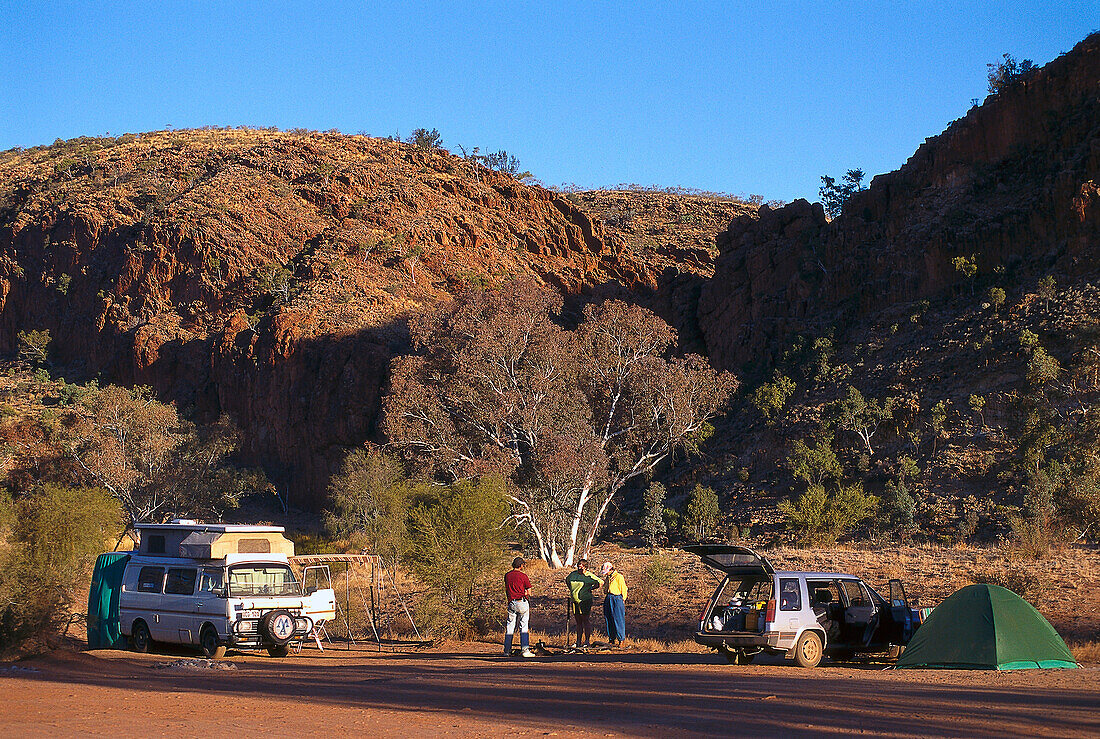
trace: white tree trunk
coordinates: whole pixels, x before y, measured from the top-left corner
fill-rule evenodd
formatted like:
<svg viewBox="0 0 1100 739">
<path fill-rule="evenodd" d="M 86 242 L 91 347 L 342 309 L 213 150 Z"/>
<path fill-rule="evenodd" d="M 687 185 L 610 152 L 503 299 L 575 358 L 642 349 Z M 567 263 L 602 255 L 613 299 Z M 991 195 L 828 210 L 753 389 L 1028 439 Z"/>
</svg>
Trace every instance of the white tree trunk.
<svg viewBox="0 0 1100 739">
<path fill-rule="evenodd" d="M 586 484 L 581 490 L 578 496 L 577 504 L 574 510 L 564 564 L 569 567 L 574 563 L 574 559 L 584 507 L 590 498 L 591 484 Z"/>
<path fill-rule="evenodd" d="M 873 450 L 871 444 L 871 439 L 875 431 L 863 428 L 855 430 L 858 436 L 863 440 L 869 456 L 873 456 Z"/>
<path fill-rule="evenodd" d="M 611 500 L 617 492 L 617 489 L 611 489 L 608 493 L 600 507 L 593 522 L 585 543 L 582 556 L 587 559 L 591 547 L 594 542 L 599 526 Z"/>
</svg>

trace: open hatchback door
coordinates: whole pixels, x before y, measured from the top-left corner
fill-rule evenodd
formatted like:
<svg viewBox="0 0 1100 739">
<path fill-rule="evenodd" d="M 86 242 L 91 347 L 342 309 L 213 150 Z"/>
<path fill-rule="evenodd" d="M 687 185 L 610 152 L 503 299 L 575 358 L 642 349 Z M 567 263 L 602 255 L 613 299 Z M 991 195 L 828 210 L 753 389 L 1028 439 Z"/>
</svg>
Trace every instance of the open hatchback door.
<svg viewBox="0 0 1100 739">
<path fill-rule="evenodd" d="M 767 558 L 746 547 L 731 545 L 715 545 L 704 544 L 685 546 L 683 550 L 698 556 L 707 566 L 731 576 L 746 576 L 757 575 L 770 578 L 774 575 L 774 570 Z"/>
</svg>

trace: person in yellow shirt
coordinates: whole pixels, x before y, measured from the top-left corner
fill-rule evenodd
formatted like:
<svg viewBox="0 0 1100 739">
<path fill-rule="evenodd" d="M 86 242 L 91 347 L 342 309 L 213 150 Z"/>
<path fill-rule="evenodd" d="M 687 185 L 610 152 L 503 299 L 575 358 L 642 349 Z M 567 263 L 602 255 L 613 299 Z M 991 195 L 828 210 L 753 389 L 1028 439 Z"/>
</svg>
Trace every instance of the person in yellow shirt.
<svg viewBox="0 0 1100 739">
<path fill-rule="evenodd" d="M 623 575 L 617 571 L 611 562 L 605 562 L 599 571 L 605 582 L 605 597 L 603 606 L 610 646 L 621 645 L 625 637 L 625 602 L 627 597 L 628 589 Z"/>
</svg>

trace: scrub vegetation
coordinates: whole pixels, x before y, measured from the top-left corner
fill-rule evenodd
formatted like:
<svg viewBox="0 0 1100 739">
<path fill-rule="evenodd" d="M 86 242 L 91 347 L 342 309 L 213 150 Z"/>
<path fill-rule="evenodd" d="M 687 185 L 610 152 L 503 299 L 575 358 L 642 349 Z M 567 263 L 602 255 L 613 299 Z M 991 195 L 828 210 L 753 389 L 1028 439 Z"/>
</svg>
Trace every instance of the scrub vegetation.
<svg viewBox="0 0 1100 739">
<path fill-rule="evenodd" d="M 120 502 L 104 489 L 75 487 L 48 483 L 14 500 L 6 493 L 0 494 L 0 655 L 16 647 L 33 648 L 51 645 L 58 635 L 65 632 L 86 603 L 88 581 L 95 558 L 124 525 Z"/>
</svg>

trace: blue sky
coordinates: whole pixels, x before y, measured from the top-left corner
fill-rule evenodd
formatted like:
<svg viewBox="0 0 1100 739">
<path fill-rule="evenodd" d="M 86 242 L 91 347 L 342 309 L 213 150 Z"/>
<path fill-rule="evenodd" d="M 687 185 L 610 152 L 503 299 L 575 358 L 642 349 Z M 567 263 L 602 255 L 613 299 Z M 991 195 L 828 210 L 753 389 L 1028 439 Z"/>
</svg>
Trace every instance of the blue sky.
<svg viewBox="0 0 1100 739">
<path fill-rule="evenodd" d="M 683 186 L 784 199 L 816 198 L 820 175 L 860 167 L 872 175 L 898 168 L 925 138 L 936 134 L 986 93 L 986 66 L 1006 52 L 1044 64 L 1100 27 L 1099 6 L 1091 2 L 717 2 L 395 3 L 345 2 L 8 2 L 0 8 L 0 149 L 52 142 L 55 138 L 211 125 L 265 125 L 404 135 L 418 127 L 437 128 L 450 149 L 457 144 L 518 154 L 523 166 L 548 184 L 608 185 L 623 182 Z"/>
</svg>

